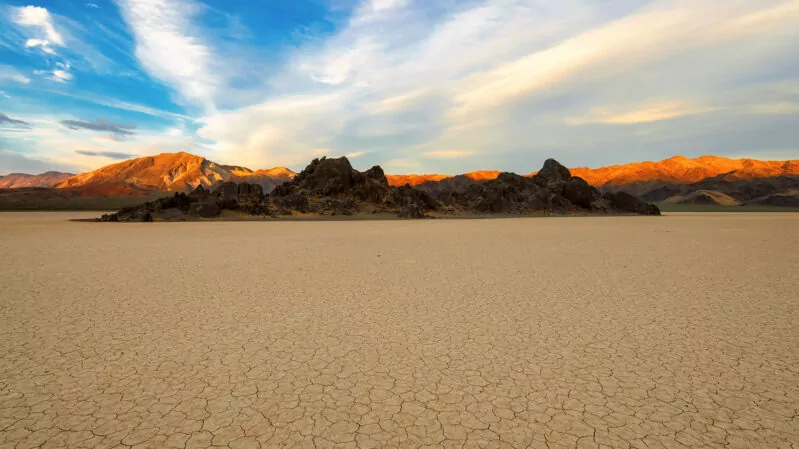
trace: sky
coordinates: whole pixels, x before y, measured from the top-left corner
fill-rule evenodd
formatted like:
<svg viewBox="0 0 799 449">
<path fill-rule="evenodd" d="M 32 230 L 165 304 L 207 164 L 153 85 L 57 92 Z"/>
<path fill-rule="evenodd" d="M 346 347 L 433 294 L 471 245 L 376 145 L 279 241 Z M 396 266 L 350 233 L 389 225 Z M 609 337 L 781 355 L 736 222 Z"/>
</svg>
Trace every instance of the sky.
<svg viewBox="0 0 799 449">
<path fill-rule="evenodd" d="M 315 157 L 345 155 L 360 170 L 379 163 L 387 173 L 458 173 L 489 169 L 529 173 L 550 157 L 574 168 L 685 156 L 712 155 L 780 160 L 799 159 L 799 0 L 28 0 L 0 0 L 0 172 L 89 171 L 124 159 L 185 150 L 219 163 L 241 165 L 254 169 L 284 166 L 299 170 Z"/>
</svg>

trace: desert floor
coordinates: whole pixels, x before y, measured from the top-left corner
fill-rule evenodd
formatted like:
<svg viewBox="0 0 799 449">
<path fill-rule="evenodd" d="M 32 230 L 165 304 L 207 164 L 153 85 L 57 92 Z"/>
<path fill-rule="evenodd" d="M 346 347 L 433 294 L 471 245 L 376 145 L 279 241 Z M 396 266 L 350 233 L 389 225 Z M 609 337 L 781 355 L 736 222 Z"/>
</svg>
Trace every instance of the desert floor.
<svg viewBox="0 0 799 449">
<path fill-rule="evenodd" d="M 469 220 L 113 224 L 67 222 L 97 213 L 5 213 L 0 222 L 0 448 L 95 447 L 325 447 L 692 448 L 799 448 L 799 214 L 676 214 L 659 217 L 565 218 Z"/>
</svg>

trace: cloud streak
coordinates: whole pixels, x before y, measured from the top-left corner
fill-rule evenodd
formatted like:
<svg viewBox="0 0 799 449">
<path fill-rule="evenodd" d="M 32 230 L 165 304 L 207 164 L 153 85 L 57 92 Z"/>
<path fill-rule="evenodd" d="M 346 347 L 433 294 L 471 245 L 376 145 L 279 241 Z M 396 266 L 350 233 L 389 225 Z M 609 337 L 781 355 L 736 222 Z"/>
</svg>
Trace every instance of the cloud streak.
<svg viewBox="0 0 799 449">
<path fill-rule="evenodd" d="M 7 125 L 26 128 L 30 127 L 30 123 L 20 120 L 14 119 L 10 117 L 3 113 L 0 113 L 0 126 Z"/>
<path fill-rule="evenodd" d="M 192 104 L 199 105 L 209 110 L 214 109 L 214 99 L 219 83 L 212 67 L 214 58 L 211 48 L 203 41 L 202 34 L 191 21 L 201 13 L 201 5 L 191 0 L 117 0 L 123 15 L 133 32 L 136 40 L 136 56 L 145 69 L 152 75 L 178 91 L 183 99 Z"/>
<path fill-rule="evenodd" d="M 30 83 L 30 78 L 24 75 L 17 69 L 11 66 L 7 65 L 0 65 L 0 82 L 7 81 L 13 81 L 20 84 L 26 84 Z"/>
<path fill-rule="evenodd" d="M 104 119 L 98 119 L 94 121 L 80 120 L 65 120 L 61 121 L 61 124 L 72 130 L 86 130 L 109 133 L 115 137 L 120 139 L 134 134 L 131 130 L 135 129 L 135 126 L 118 124 Z"/>
<path fill-rule="evenodd" d="M 689 104 L 686 102 L 670 102 L 659 104 L 642 106 L 633 110 L 622 112 L 616 112 L 598 108 L 594 110 L 588 115 L 580 117 L 569 117 L 565 119 L 566 123 L 574 125 L 596 124 L 619 125 L 631 125 L 683 118 L 713 112 L 719 108 L 700 107 Z"/>
<path fill-rule="evenodd" d="M 80 150 L 76 150 L 75 153 L 86 156 L 103 157 L 114 159 L 122 160 L 129 159 L 136 157 L 136 155 L 129 153 L 118 152 L 108 151 L 98 151 Z"/>
</svg>

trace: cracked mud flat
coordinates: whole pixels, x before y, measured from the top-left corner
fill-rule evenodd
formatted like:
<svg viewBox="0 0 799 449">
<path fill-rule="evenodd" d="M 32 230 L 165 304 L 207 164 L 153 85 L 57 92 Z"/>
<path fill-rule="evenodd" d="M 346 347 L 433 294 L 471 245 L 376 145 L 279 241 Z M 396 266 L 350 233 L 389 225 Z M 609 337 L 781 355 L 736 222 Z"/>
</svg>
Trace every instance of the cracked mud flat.
<svg viewBox="0 0 799 449">
<path fill-rule="evenodd" d="M 351 222 L 102 224 L 65 222 L 77 213 L 0 214 L 0 448 L 122 447 L 229 448 L 326 447 L 688 448 L 798 448 L 799 438 L 799 214 L 677 214 L 661 217 L 643 217 Z"/>
</svg>

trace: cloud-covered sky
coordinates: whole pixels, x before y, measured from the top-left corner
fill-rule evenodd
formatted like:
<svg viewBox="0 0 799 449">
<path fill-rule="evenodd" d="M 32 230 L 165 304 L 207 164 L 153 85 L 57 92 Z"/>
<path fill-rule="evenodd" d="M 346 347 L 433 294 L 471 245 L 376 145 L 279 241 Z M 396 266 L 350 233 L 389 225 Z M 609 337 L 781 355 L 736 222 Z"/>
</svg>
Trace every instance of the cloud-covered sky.
<svg viewBox="0 0 799 449">
<path fill-rule="evenodd" d="M 380 163 L 388 173 L 458 173 L 484 168 L 526 173 L 538 169 L 545 158 L 553 157 L 570 166 L 593 166 L 705 154 L 772 159 L 799 159 L 799 0 L 257 0 L 249 1 L 207 0 L 0 0 L 0 174 L 33 166 L 83 172 L 128 157 L 186 150 L 218 162 L 263 168 L 282 166 L 300 170 L 312 157 L 347 155 L 358 169 Z"/>
</svg>

